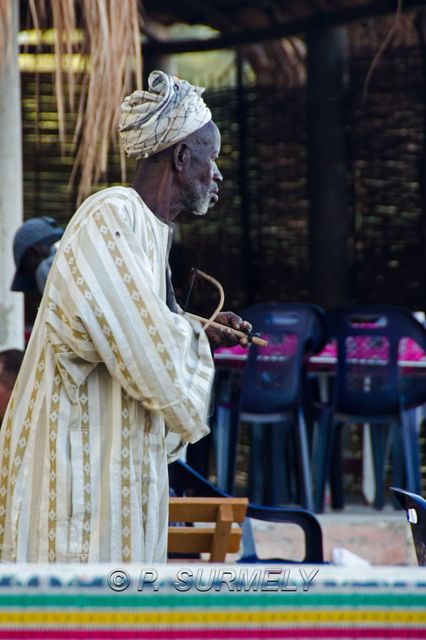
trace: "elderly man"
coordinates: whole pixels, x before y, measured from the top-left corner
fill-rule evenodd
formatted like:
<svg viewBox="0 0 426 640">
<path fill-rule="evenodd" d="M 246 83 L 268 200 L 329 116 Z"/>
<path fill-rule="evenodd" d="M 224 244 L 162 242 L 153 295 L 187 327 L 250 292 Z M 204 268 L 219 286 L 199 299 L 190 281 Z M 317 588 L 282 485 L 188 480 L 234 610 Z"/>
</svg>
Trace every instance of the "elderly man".
<svg viewBox="0 0 426 640">
<path fill-rule="evenodd" d="M 153 72 L 149 78 L 150 91 L 136 91 L 122 104 L 121 135 L 127 154 L 139 160 L 132 188 L 114 187 L 92 195 L 83 203 L 67 227 L 50 272 L 27 352 L 6 414 L 0 440 L 1 472 L 0 485 L 0 556 L 3 561 L 56 562 L 164 562 L 166 557 L 168 514 L 168 487 L 167 464 L 186 443 L 194 443 L 208 433 L 207 416 L 213 369 L 209 339 L 216 343 L 237 343 L 229 331 L 203 330 L 200 324 L 182 315 L 174 299 L 168 262 L 174 220 L 183 208 L 201 216 L 218 200 L 218 187 L 222 177 L 216 165 L 221 139 L 198 88 L 160 72 Z M 233 314 L 223 314 L 219 321 L 234 326 L 249 327 Z"/>
</svg>

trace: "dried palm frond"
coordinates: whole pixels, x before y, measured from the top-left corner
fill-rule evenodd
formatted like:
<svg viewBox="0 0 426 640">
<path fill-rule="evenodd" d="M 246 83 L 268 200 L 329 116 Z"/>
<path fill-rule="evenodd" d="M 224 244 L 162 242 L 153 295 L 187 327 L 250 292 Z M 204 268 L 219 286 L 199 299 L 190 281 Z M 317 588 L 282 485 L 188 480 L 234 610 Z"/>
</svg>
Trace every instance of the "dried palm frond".
<svg viewBox="0 0 426 640">
<path fill-rule="evenodd" d="M 362 106 L 365 102 L 369 85 L 373 74 L 385 50 L 395 37 L 399 30 L 403 4 L 403 0 L 397 0 L 397 6 L 392 24 L 385 38 L 382 42 L 368 69 L 364 84 L 361 100 Z"/>
<path fill-rule="evenodd" d="M 72 35 L 76 28 L 76 19 L 73 0 L 63 0 L 60 2 L 52 2 L 51 6 L 55 37 L 54 45 L 55 49 L 55 80 L 59 121 L 59 132 L 61 141 L 64 146 L 65 140 L 65 120 L 64 97 L 64 88 L 62 68 L 62 59 L 65 54 L 72 55 L 73 50 L 72 39 Z M 71 108 L 73 107 L 74 101 L 74 76 L 70 66 L 68 69 L 68 88 Z"/>
<path fill-rule="evenodd" d="M 141 78 L 142 71 L 141 66 L 139 31 L 139 19 L 136 2 L 129 0 L 123 2 L 119 0 L 84 0 L 84 13 L 86 25 L 86 33 L 90 33 L 90 54 L 88 76 L 87 96 L 84 106 L 84 111 L 80 109 L 77 128 L 81 133 L 81 139 L 76 160 L 81 161 L 82 171 L 80 189 L 82 195 L 88 192 L 92 180 L 97 181 L 106 169 L 108 149 L 108 144 L 117 129 L 119 113 L 119 105 L 130 88 L 132 75 L 136 71 L 136 77 Z"/>
<path fill-rule="evenodd" d="M 303 86 L 306 80 L 306 47 L 302 40 L 294 37 L 260 44 L 244 46 L 243 51 L 255 74 L 257 84 L 267 86 L 271 85 L 290 87 Z"/>
<path fill-rule="evenodd" d="M 140 35 L 140 15 L 138 9 L 138 0 L 30 0 L 30 7 L 34 28 L 39 29 L 50 27 L 54 29 L 55 81 L 59 126 L 59 133 L 63 148 L 65 143 L 66 108 L 65 101 L 68 96 L 70 109 L 74 110 L 75 81 L 72 66 L 65 64 L 72 54 L 79 54 L 86 60 L 74 139 L 75 161 L 71 180 L 80 175 L 78 198 L 80 202 L 89 193 L 92 185 L 97 183 L 106 169 L 109 144 L 116 137 L 120 103 L 132 87 L 132 79 L 136 76 L 136 84 L 140 85 L 142 74 Z M 82 27 L 83 36 L 80 40 L 76 35 Z M 66 65 L 67 82 L 64 81 L 64 69 Z"/>
</svg>

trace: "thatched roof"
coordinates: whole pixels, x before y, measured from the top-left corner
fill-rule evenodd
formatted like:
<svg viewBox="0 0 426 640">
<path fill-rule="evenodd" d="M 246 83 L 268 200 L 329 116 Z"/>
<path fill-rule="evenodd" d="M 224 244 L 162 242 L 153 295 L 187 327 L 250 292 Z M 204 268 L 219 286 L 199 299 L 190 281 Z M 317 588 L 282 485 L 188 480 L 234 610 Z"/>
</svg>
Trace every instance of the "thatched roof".
<svg viewBox="0 0 426 640">
<path fill-rule="evenodd" d="M 79 51 L 88 59 L 88 71 L 75 140 L 79 143 L 77 154 L 82 174 L 80 195 L 87 193 L 92 182 L 97 180 L 106 164 L 108 142 L 117 127 L 117 107 L 123 95 L 140 83 L 140 33 L 144 34 L 143 55 L 232 47 L 239 47 L 251 64 L 259 84 L 299 85 L 305 81 L 305 34 L 316 27 L 349 25 L 352 46 L 369 45 L 372 59 L 384 44 L 389 47 L 394 42 L 410 42 L 415 36 L 415 12 L 425 8 L 426 0 L 120 0 L 20 0 L 21 29 L 56 27 L 55 50 L 58 55 Z M 164 25 L 183 23 L 208 25 L 219 33 L 214 40 L 171 41 L 164 33 Z M 57 62 L 56 81 L 58 108 L 62 123 L 65 109 L 62 65 Z M 10 0 L 0 0 L 0 42 L 7 29 L 8 18 L 7 9 Z M 77 25 L 85 34 L 82 42 L 76 45 L 71 39 Z M 138 79 L 132 82 L 133 71 Z"/>
<path fill-rule="evenodd" d="M 234 46 L 239 46 L 253 67 L 259 84 L 277 83 L 288 87 L 305 82 L 305 60 L 306 48 L 303 40 L 310 30 L 320 27 L 347 25 L 350 47 L 368 49 L 373 57 L 385 41 L 387 46 L 410 45 L 417 37 L 415 22 L 417 11 L 426 8 L 426 0 L 340 0 L 202 0 L 179 0 L 143 0 L 144 13 L 149 19 L 163 25 L 185 22 L 191 24 L 205 24 L 218 31 L 218 36 L 209 40 L 165 41 L 161 35 L 156 39 L 155 27 L 151 32 L 145 52 L 167 53 L 202 50 Z"/>
<path fill-rule="evenodd" d="M 416 10 L 426 7 L 425 0 L 204 0 L 178 0 L 143 0 L 143 10 L 148 17 L 163 24 L 173 24 L 177 22 L 185 22 L 191 24 L 206 24 L 220 32 L 222 38 L 217 41 L 219 45 L 226 41 L 232 45 L 258 42 L 295 35 L 300 35 L 312 28 L 361 23 L 383 16 L 393 17 L 397 12 Z M 180 49 L 170 46 L 169 52 Z"/>
<path fill-rule="evenodd" d="M 74 173 L 79 173 L 79 188 L 80 200 L 89 194 L 92 184 L 96 184 L 106 169 L 110 140 L 116 138 L 119 113 L 118 107 L 126 94 L 133 90 L 142 77 L 141 40 L 140 28 L 142 21 L 138 0 L 126 0 L 122 2 L 111 0 L 20 0 L 20 30 L 33 29 L 40 33 L 39 43 L 35 46 L 35 52 L 41 51 L 43 46 L 42 32 L 50 27 L 54 29 L 53 49 L 56 55 L 55 81 L 59 122 L 59 135 L 64 141 L 65 117 L 68 105 L 72 108 L 74 93 L 73 71 L 66 57 L 77 53 L 84 69 L 84 80 L 80 98 L 75 136 L 75 158 Z M 7 10 L 8 0 L 0 0 L 0 52 L 2 32 L 7 37 L 9 18 Z M 76 38 L 77 28 L 82 29 L 82 38 Z"/>
</svg>

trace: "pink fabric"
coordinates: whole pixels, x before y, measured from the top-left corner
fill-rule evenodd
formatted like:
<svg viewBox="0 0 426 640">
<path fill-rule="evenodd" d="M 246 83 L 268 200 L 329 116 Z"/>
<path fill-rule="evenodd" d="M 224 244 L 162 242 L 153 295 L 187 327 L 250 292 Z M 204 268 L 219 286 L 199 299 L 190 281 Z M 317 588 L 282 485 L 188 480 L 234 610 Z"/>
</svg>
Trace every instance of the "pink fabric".
<svg viewBox="0 0 426 640">
<path fill-rule="evenodd" d="M 388 350 L 385 342 L 382 344 L 371 344 L 369 337 L 357 337 L 353 346 L 353 358 L 368 359 L 381 358 L 386 359 Z M 423 351 L 416 342 L 408 338 L 401 339 L 399 350 L 399 359 L 402 360 L 416 362 L 424 360 L 426 365 L 426 352 Z M 245 356 L 248 350 L 238 345 L 231 348 L 218 348 L 215 353 L 224 356 L 229 355 L 230 359 L 234 356 Z M 336 357 L 336 343 L 333 341 L 326 345 L 316 357 Z M 296 336 L 293 341 L 291 335 L 288 340 L 284 342 L 281 353 L 289 356 L 293 353 L 296 343 Z M 270 345 L 262 350 L 262 355 L 268 355 L 275 354 L 277 350 L 277 345 Z"/>
</svg>

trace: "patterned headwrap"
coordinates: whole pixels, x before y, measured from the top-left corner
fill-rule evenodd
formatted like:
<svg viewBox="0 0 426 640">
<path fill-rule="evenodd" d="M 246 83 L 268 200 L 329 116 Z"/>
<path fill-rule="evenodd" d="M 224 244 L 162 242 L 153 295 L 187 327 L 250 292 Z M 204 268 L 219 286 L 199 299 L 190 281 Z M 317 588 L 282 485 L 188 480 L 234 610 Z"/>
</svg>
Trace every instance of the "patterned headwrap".
<svg viewBox="0 0 426 640">
<path fill-rule="evenodd" d="M 138 90 L 127 96 L 121 106 L 121 117 L 119 127 L 120 137 L 126 153 L 130 157 L 139 159 L 150 156 L 184 139 L 189 135 L 199 129 L 211 120 L 211 113 L 201 96 L 205 88 L 192 86 L 189 82 L 168 75 L 158 70 L 151 73 L 148 80 L 150 91 Z"/>
</svg>

